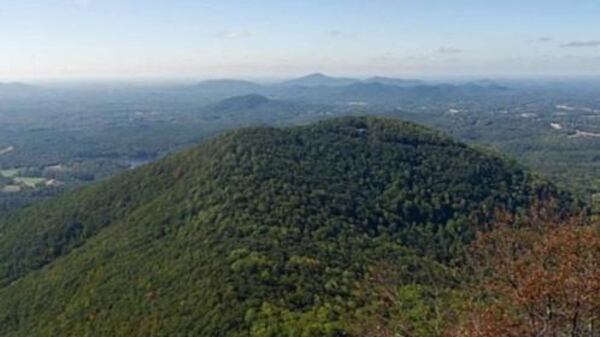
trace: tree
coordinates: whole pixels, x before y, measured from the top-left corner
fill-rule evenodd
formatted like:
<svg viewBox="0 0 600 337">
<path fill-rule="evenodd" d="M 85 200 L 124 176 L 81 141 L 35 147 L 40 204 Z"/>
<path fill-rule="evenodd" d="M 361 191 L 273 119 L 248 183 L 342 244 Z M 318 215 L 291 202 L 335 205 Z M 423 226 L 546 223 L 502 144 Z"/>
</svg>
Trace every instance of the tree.
<svg viewBox="0 0 600 337">
<path fill-rule="evenodd" d="M 457 287 L 456 270 L 423 258 L 414 263 L 399 266 L 383 262 L 374 265 L 368 277 L 357 289 L 357 298 L 363 299 L 367 304 L 359 310 L 359 314 L 352 320 L 349 329 L 351 336 L 370 337 L 429 337 L 441 335 L 446 322 L 456 322 L 456 313 L 461 311 L 460 307 L 464 299 L 461 293 L 456 291 Z"/>
<path fill-rule="evenodd" d="M 600 312 L 600 235 L 596 227 L 584 224 L 583 217 L 573 217 L 566 219 L 552 218 L 537 215 L 529 218 L 527 225 L 514 227 L 515 219 L 509 216 L 499 217 L 499 221 L 491 231 L 479 233 L 472 245 L 472 260 L 480 285 L 464 323 L 448 335 L 468 337 L 563 337 L 591 337 L 600 336 L 599 318 Z"/>
</svg>

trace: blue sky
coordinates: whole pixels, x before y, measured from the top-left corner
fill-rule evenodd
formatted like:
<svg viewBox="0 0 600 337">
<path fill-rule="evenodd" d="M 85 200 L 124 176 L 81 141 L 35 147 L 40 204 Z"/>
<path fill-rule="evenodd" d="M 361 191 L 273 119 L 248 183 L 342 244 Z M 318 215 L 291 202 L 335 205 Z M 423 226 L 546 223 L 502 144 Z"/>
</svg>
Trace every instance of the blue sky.
<svg viewBox="0 0 600 337">
<path fill-rule="evenodd" d="M 255 78 L 284 77 L 319 71 L 337 75 L 367 76 L 372 74 L 419 77 L 453 76 L 600 75 L 600 1 L 582 0 L 498 0 L 494 1 L 478 0 L 319 0 L 292 1 L 280 0 L 223 0 L 219 1 L 185 0 L 0 0 L 0 79 L 49 78 L 173 77 L 180 78 L 237 77 Z"/>
</svg>

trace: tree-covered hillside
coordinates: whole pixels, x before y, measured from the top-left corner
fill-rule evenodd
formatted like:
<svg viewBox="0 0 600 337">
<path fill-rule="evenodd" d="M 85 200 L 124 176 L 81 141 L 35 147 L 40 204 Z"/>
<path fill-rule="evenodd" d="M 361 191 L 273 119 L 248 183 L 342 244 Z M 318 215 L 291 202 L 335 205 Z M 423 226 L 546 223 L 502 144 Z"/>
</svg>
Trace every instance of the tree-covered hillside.
<svg viewBox="0 0 600 337">
<path fill-rule="evenodd" d="M 485 223 L 499 206 L 513 212 L 529 206 L 535 198 L 558 196 L 553 187 L 503 158 L 468 147 L 434 131 L 413 124 L 390 119 L 366 117 L 337 119 L 295 128 L 253 128 L 230 132 L 190 149 L 77 192 L 26 208 L 0 220 L 0 336 L 342 336 L 371 303 L 358 290 L 375 266 L 384 262 L 401 267 L 411 275 L 412 282 L 425 286 L 433 279 L 421 276 L 432 270 L 444 274 L 462 255 L 464 244 L 472 238 L 472 227 Z"/>
</svg>

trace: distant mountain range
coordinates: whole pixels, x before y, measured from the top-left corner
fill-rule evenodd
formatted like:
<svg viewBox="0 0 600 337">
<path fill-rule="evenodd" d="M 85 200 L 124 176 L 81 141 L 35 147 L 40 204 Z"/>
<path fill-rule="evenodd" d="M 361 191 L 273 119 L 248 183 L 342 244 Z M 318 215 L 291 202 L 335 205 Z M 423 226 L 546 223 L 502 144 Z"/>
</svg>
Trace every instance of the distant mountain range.
<svg viewBox="0 0 600 337">
<path fill-rule="evenodd" d="M 194 86 L 195 88 L 215 91 L 224 90 L 236 90 L 245 91 L 260 90 L 266 87 L 339 87 L 351 85 L 357 83 L 377 83 L 387 85 L 406 87 L 411 86 L 425 85 L 425 82 L 417 79 L 407 79 L 386 77 L 376 76 L 365 79 L 342 77 L 334 77 L 319 73 L 312 74 L 289 80 L 268 85 L 262 85 L 249 81 L 230 79 L 217 79 L 204 81 Z"/>
<path fill-rule="evenodd" d="M 413 86 L 424 85 L 426 82 L 415 79 L 407 79 L 395 78 L 376 76 L 365 79 L 350 78 L 342 77 L 333 77 L 320 73 L 315 73 L 309 75 L 283 82 L 279 85 L 290 86 L 297 86 L 316 87 L 325 86 L 329 87 L 342 86 L 346 86 L 358 83 L 376 83 L 395 86 Z"/>
<path fill-rule="evenodd" d="M 277 100 L 293 101 L 305 103 L 346 105 L 347 104 L 400 105 L 404 103 L 424 102 L 440 99 L 460 99 L 502 94 L 511 89 L 488 80 L 451 84 L 432 84 L 416 79 L 407 79 L 376 76 L 364 79 L 341 77 L 334 77 L 319 73 L 315 73 L 298 78 L 281 82 L 267 84 L 235 79 L 215 79 L 200 82 L 194 85 L 167 89 L 157 93 L 163 97 L 167 97 L 171 100 L 182 102 L 204 102 L 209 104 L 237 96 L 258 95 Z M 20 83 L 0 83 L 0 97 L 27 97 L 38 94 L 50 94 L 54 91 L 48 88 L 32 86 Z M 149 90 L 129 91 L 137 95 L 155 94 Z"/>
<path fill-rule="evenodd" d="M 273 84 L 260 84 L 246 81 L 234 80 L 213 80 L 205 81 L 186 89 L 198 95 L 210 96 L 215 99 L 254 94 L 289 100 L 308 100 L 320 103 L 343 103 L 359 101 L 372 104 L 395 104 L 409 100 L 455 97 L 459 98 L 474 95 L 496 94 L 510 89 L 490 81 L 470 82 L 458 84 L 429 84 L 420 80 L 383 77 L 372 77 L 365 79 L 331 77 L 320 73 L 315 73 L 295 79 Z"/>
</svg>

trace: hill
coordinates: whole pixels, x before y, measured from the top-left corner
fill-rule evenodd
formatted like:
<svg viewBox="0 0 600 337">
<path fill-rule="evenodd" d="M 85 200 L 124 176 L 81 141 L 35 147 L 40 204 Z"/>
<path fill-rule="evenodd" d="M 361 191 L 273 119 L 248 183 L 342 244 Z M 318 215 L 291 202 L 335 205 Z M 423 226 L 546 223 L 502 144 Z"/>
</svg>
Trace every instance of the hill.
<svg viewBox="0 0 600 337">
<path fill-rule="evenodd" d="M 277 125 L 285 123 L 294 123 L 318 118 L 319 113 L 326 108 L 322 106 L 313 107 L 311 104 L 291 101 L 267 98 L 265 96 L 254 94 L 238 96 L 231 97 L 210 105 L 205 108 L 201 113 L 203 117 L 212 122 L 233 123 L 249 125 Z"/>
<path fill-rule="evenodd" d="M 294 128 L 252 128 L 230 132 L 190 149 L 69 195 L 38 204 L 0 220 L 0 336 L 340 336 L 365 304 L 357 295 L 356 288 L 378 261 L 386 261 L 407 269 L 415 279 L 428 268 L 458 259 L 464 243 L 470 240 L 472 227 L 487 221 L 493 208 L 503 206 L 512 212 L 529 205 L 536 197 L 556 194 L 555 189 L 502 158 L 476 150 L 429 129 L 397 120 L 364 117 L 336 119 Z"/>
<path fill-rule="evenodd" d="M 269 103 L 270 101 L 267 97 L 256 94 L 251 94 L 249 95 L 237 96 L 226 99 L 219 102 L 213 105 L 212 109 L 218 112 L 225 111 L 229 112 L 231 111 L 253 109 L 259 108 L 259 107 Z"/>
<path fill-rule="evenodd" d="M 284 86 L 296 86 L 317 87 L 324 86 L 326 87 L 333 86 L 331 87 L 348 85 L 360 81 L 355 79 L 349 78 L 341 78 L 328 76 L 324 74 L 318 73 L 314 73 L 295 79 L 290 80 L 281 84 Z"/>
</svg>

